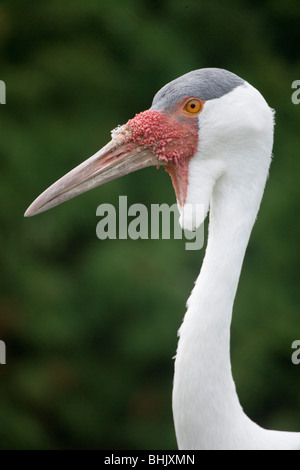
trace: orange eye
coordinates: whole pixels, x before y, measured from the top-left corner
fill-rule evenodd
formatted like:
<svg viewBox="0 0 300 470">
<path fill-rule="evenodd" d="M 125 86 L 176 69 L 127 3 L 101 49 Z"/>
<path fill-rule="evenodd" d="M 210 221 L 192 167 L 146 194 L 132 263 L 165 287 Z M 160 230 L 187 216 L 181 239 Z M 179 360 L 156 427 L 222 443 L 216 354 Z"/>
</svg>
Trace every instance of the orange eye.
<svg viewBox="0 0 300 470">
<path fill-rule="evenodd" d="M 200 113 L 202 111 L 203 107 L 203 103 L 200 99 L 194 98 L 192 98 L 185 103 L 183 110 L 186 114 L 192 115 L 196 115 Z"/>
</svg>

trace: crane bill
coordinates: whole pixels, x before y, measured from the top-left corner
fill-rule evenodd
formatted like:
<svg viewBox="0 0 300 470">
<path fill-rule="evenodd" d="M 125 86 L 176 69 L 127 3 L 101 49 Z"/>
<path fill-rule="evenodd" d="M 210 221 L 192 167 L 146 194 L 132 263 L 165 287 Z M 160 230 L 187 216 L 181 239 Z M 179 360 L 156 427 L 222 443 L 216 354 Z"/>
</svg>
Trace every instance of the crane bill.
<svg viewBox="0 0 300 470">
<path fill-rule="evenodd" d="M 30 217 L 48 210 L 64 202 L 96 187 L 119 177 L 150 166 L 165 164 L 158 160 L 158 158 L 149 148 L 133 147 L 119 134 L 110 141 L 110 142 L 94 155 L 68 173 L 51 186 L 36 199 L 30 206 L 25 213 L 24 217 Z"/>
</svg>

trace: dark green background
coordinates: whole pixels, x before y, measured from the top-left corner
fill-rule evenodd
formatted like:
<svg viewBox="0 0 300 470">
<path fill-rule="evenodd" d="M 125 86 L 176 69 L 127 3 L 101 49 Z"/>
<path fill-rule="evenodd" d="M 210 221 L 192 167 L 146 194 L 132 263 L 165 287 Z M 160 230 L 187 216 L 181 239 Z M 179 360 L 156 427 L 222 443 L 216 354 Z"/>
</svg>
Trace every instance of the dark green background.
<svg viewBox="0 0 300 470">
<path fill-rule="evenodd" d="M 291 341 L 300 338 L 299 285 L 299 197 L 300 107 L 291 103 L 291 83 L 300 77 L 300 9 L 298 1 L 142 0 L 46 0 L 32 1 L 9 0 L 0 2 L 0 77 L 7 85 L 7 104 L 2 106 L 0 116 L 1 225 L 0 238 L 1 249 L 0 338 L 7 344 L 7 366 L 0 366 L 0 449 L 175 449 L 176 445 L 171 410 L 173 363 L 177 339 L 176 334 L 185 311 L 185 303 L 200 268 L 203 252 L 185 251 L 183 240 L 115 240 L 99 241 L 96 237 L 96 207 L 103 202 L 117 204 L 119 195 L 128 195 L 128 203 L 175 203 L 174 191 L 165 171 L 151 168 L 110 183 L 33 219 L 24 219 L 22 214 L 35 197 L 63 174 L 102 147 L 110 138 L 110 130 L 151 105 L 152 97 L 161 86 L 184 73 L 200 67 L 222 67 L 237 73 L 260 90 L 276 114 L 274 159 L 261 210 L 248 248 L 235 305 L 232 332 L 232 354 L 233 372 L 242 405 L 249 416 L 264 427 L 300 431 L 300 368 L 291 363 Z"/>
</svg>

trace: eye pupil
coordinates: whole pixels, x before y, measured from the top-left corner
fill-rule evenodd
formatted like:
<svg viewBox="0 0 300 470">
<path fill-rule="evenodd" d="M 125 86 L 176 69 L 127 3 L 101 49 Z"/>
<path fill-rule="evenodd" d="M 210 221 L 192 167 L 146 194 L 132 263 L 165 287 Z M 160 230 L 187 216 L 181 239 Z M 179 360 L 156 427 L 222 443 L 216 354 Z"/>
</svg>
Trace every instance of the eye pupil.
<svg viewBox="0 0 300 470">
<path fill-rule="evenodd" d="M 193 110 L 196 106 L 195 103 L 191 103 L 191 105 L 190 105 Z"/>
</svg>

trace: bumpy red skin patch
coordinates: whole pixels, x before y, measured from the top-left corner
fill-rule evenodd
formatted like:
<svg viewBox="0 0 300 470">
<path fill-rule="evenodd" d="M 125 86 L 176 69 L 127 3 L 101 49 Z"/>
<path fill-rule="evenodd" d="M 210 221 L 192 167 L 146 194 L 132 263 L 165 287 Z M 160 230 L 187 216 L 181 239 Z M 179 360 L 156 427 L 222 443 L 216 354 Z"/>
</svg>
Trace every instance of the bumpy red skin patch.
<svg viewBox="0 0 300 470">
<path fill-rule="evenodd" d="M 154 153 L 166 168 L 172 179 L 178 201 L 183 206 L 185 202 L 188 182 L 188 167 L 190 158 L 194 155 L 197 150 L 198 144 L 198 125 L 196 116 L 186 116 L 181 113 L 177 109 L 169 114 L 153 110 L 148 110 L 138 114 L 126 124 L 126 130 L 128 130 L 127 145 L 128 152 L 134 147 L 149 148 Z"/>
</svg>

